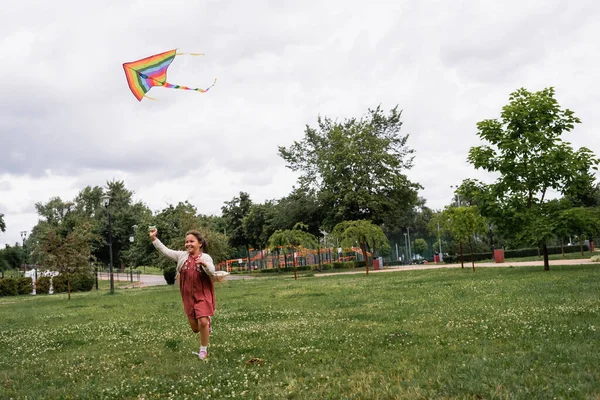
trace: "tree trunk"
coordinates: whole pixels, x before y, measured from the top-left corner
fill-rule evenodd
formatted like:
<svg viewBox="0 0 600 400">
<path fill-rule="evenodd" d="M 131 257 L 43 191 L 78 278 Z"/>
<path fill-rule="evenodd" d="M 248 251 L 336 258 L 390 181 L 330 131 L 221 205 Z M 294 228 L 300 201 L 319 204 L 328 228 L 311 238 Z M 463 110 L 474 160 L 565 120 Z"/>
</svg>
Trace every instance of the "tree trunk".
<svg viewBox="0 0 600 400">
<path fill-rule="evenodd" d="M 561 237 L 561 247 L 562 257 L 565 258 L 565 254 L 564 249 L 563 239 Z"/>
<path fill-rule="evenodd" d="M 71 286 L 70 282 L 71 282 L 70 278 L 70 274 L 68 273 L 67 272 L 67 276 L 68 292 L 68 299 L 70 302 L 71 295 L 70 297 L 71 293 Z"/>
<path fill-rule="evenodd" d="M 544 243 L 543 246 L 544 267 L 544 271 L 548 271 L 550 270 L 549 266 L 548 251 L 546 243 Z"/>
<path fill-rule="evenodd" d="M 464 259 L 463 255 L 462 240 L 459 240 L 460 255 L 461 259 L 461 268 L 464 268 Z"/>
<path fill-rule="evenodd" d="M 580 246 L 581 254 L 583 257 L 584 253 L 583 246 L 583 241 L 580 241 Z"/>
<path fill-rule="evenodd" d="M 293 268 L 294 272 L 294 279 L 297 280 L 296 264 L 295 249 L 292 249 Z"/>
</svg>

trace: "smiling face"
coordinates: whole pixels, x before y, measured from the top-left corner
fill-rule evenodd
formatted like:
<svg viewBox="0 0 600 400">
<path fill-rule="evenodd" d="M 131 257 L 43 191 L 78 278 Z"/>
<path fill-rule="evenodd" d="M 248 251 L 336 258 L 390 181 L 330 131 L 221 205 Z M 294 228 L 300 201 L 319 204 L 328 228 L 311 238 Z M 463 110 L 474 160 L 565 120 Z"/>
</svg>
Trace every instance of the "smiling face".
<svg viewBox="0 0 600 400">
<path fill-rule="evenodd" d="M 201 244 L 198 240 L 196 236 L 192 234 L 188 234 L 186 237 L 185 247 L 189 254 L 197 254 L 199 253 L 201 248 Z"/>
</svg>

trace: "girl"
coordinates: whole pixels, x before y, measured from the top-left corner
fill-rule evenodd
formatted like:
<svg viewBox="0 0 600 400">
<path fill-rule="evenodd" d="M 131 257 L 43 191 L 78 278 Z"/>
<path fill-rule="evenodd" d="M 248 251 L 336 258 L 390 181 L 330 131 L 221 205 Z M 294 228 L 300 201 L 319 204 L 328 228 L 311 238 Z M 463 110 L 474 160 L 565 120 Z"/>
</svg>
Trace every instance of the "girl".
<svg viewBox="0 0 600 400">
<path fill-rule="evenodd" d="M 177 251 L 169 249 L 156 237 L 158 230 L 154 227 L 150 227 L 150 237 L 155 248 L 164 255 L 170 259 L 177 262 L 177 272 L 184 309 L 189 321 L 190 327 L 194 333 L 200 332 L 200 350 L 198 354 L 199 358 L 203 360 L 207 358 L 207 350 L 210 333 L 210 317 L 214 315 L 216 303 L 213 281 L 215 277 L 215 268 L 211 256 L 205 253 L 207 245 L 202 235 L 197 230 L 192 230 L 186 233 L 185 247 L 187 251 Z"/>
</svg>

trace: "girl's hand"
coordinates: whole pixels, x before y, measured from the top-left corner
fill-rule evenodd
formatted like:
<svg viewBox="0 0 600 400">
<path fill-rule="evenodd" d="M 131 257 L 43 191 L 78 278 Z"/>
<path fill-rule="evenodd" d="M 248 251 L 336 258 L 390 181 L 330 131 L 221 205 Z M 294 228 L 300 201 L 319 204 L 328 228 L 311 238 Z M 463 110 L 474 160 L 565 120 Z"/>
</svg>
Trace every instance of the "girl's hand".
<svg viewBox="0 0 600 400">
<path fill-rule="evenodd" d="M 154 241 L 155 240 L 157 235 L 157 231 L 156 227 L 152 226 L 150 227 L 149 228 L 149 234 L 152 241 Z"/>
</svg>

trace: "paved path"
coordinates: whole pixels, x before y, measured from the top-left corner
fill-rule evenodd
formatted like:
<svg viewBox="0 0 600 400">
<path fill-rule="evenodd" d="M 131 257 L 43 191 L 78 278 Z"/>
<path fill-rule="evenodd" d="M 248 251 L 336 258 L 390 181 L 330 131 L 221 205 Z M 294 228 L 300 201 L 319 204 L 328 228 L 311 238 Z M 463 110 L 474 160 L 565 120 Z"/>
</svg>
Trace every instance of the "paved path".
<svg viewBox="0 0 600 400">
<path fill-rule="evenodd" d="M 133 275 L 133 286 L 148 286 L 167 285 L 166 281 L 163 275 L 140 274 L 139 282 L 136 274 Z M 114 281 L 123 282 L 130 282 L 130 275 L 123 273 L 113 273 L 113 277 Z M 254 277 L 249 276 L 245 275 L 232 274 L 227 277 L 228 280 L 253 279 Z M 109 280 L 109 274 L 104 272 L 99 274 L 99 280 Z"/>
<path fill-rule="evenodd" d="M 404 266 L 400 266 L 388 267 L 382 270 L 369 270 L 369 274 L 374 273 L 379 273 L 394 272 L 410 270 L 441 269 L 439 268 L 460 268 L 460 263 L 455 264 L 424 264 Z M 486 263 L 475 263 L 475 268 L 486 267 L 507 267 L 511 266 L 515 267 L 534 266 L 543 266 L 543 261 L 530 261 L 526 262 L 516 262 L 494 263 L 490 262 Z M 550 260 L 549 262 L 550 266 L 557 265 L 574 265 L 589 264 L 591 263 L 590 259 L 576 259 L 574 260 Z M 320 273 L 315 274 L 314 276 L 328 276 L 344 274 L 365 274 L 365 269 L 356 269 L 358 270 L 348 272 Z M 472 266 L 470 262 L 464 262 L 465 268 L 471 268 Z"/>
</svg>

